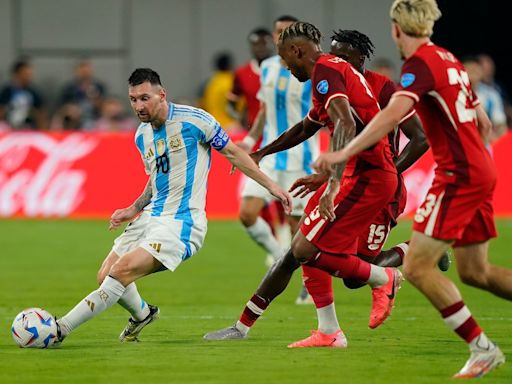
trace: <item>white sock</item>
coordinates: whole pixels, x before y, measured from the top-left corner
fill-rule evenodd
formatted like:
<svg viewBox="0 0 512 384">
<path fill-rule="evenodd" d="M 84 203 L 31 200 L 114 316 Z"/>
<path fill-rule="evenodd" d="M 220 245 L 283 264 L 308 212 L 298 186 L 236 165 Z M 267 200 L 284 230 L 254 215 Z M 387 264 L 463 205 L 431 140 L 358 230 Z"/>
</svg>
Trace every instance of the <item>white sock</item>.
<svg viewBox="0 0 512 384">
<path fill-rule="evenodd" d="M 273 256 L 274 260 L 280 259 L 283 255 L 283 251 L 279 244 L 277 240 L 273 235 L 270 226 L 260 217 L 258 217 L 255 223 L 251 226 L 246 228 L 249 235 L 254 241 L 262 247 L 269 253 Z"/>
<path fill-rule="evenodd" d="M 377 288 L 385 284 L 389 281 L 389 278 L 386 272 L 386 268 L 370 264 L 371 269 L 370 272 L 370 276 L 367 282 L 367 284 L 371 286 L 373 288 Z"/>
<path fill-rule="evenodd" d="M 325 334 L 332 334 L 340 329 L 335 310 L 335 306 L 333 302 L 331 304 L 321 308 L 317 308 L 318 328 L 319 331 Z"/>
<path fill-rule="evenodd" d="M 479 336 L 475 337 L 469 344 L 470 350 L 473 351 L 488 351 L 492 350 L 496 347 L 494 343 L 486 336 L 484 332 L 482 332 Z"/>
<path fill-rule="evenodd" d="M 129 312 L 134 320 L 139 321 L 143 320 L 149 315 L 150 311 L 149 307 L 147 304 L 142 298 L 138 292 L 135 283 L 130 283 L 126 288 L 118 303 Z"/>
<path fill-rule="evenodd" d="M 242 334 L 247 335 L 250 329 L 251 328 L 247 326 L 239 321 L 236 322 L 235 326 Z"/>
<path fill-rule="evenodd" d="M 108 275 L 98 289 L 92 292 L 79 303 L 70 311 L 65 316 L 58 320 L 63 336 L 65 336 L 82 324 L 102 312 L 116 303 L 123 294 L 126 288 L 117 280 L 109 276 Z"/>
</svg>

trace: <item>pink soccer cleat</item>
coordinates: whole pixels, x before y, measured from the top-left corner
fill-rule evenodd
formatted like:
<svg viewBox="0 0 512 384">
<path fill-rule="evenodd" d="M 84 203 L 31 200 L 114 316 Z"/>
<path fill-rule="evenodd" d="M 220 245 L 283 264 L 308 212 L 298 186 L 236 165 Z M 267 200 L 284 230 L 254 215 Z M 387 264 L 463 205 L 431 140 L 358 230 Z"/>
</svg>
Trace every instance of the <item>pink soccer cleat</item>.
<svg viewBox="0 0 512 384">
<path fill-rule="evenodd" d="M 401 285 L 403 278 L 401 272 L 395 268 L 386 268 L 386 272 L 389 278 L 387 283 L 377 288 L 372 288 L 372 308 L 369 323 L 369 327 L 372 329 L 376 328 L 384 322 L 391 313 L 394 303 L 396 294 Z"/>
<path fill-rule="evenodd" d="M 331 334 L 325 334 L 319 331 L 311 330 L 311 336 L 288 345 L 288 348 L 295 348 L 318 347 L 347 348 L 347 340 L 343 332 L 339 330 Z"/>
</svg>

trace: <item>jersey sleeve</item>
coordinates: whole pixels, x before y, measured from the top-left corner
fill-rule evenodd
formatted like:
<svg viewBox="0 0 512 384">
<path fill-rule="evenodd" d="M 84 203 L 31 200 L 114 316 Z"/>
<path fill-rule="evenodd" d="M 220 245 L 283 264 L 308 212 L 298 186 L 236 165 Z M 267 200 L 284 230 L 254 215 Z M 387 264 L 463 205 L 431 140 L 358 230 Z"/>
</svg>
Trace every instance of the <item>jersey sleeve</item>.
<svg viewBox="0 0 512 384">
<path fill-rule="evenodd" d="M 195 136 L 198 141 L 209 145 L 216 150 L 221 151 L 229 141 L 229 137 L 214 117 L 205 111 L 198 109 L 194 116 L 190 117 L 190 121 L 194 136 Z"/>
<path fill-rule="evenodd" d="M 141 156 L 141 159 L 144 165 L 144 169 L 146 174 L 149 175 L 151 174 L 149 163 L 146 158 L 144 152 L 144 139 L 142 134 L 138 132 L 137 131 L 135 138 L 135 143 L 138 150 Z"/>
<path fill-rule="evenodd" d="M 397 90 L 398 88 L 395 83 L 391 80 L 387 80 L 383 87 L 382 87 L 381 91 L 379 95 L 379 104 L 381 107 L 381 109 L 385 108 L 389 102 L 392 96 Z M 413 108 L 400 120 L 399 125 L 411 118 L 416 112 L 414 108 Z"/>
<path fill-rule="evenodd" d="M 413 57 L 407 61 L 402 68 L 400 80 L 400 85 L 395 95 L 402 95 L 410 97 L 417 103 L 423 95 L 434 89 L 435 81 L 432 72 L 426 63 L 418 57 Z"/>
<path fill-rule="evenodd" d="M 315 108 L 312 108 L 308 113 L 306 117 L 306 118 L 314 123 L 324 125 L 324 123 L 320 121 L 320 117 L 319 117 L 318 113 Z"/>
<path fill-rule="evenodd" d="M 314 80 L 312 83 L 314 96 L 324 107 L 327 111 L 329 105 L 332 100 L 338 97 L 343 97 L 348 99 L 345 80 L 343 77 L 342 73 L 330 67 L 320 63 L 315 66 Z"/>
</svg>

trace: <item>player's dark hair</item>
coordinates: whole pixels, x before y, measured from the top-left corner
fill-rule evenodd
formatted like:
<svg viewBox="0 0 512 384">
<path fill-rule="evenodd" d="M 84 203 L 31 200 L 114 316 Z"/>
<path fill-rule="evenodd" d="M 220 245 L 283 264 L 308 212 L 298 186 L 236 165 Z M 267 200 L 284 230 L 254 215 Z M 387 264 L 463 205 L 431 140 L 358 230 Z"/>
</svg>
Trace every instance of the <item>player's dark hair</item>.
<svg viewBox="0 0 512 384">
<path fill-rule="evenodd" d="M 295 22 L 289 26 L 280 34 L 279 41 L 280 44 L 283 44 L 286 40 L 298 37 L 301 37 L 311 41 L 319 45 L 322 35 L 319 29 L 311 23 L 298 21 L 299 22 Z"/>
<path fill-rule="evenodd" d="M 142 84 L 145 82 L 149 82 L 152 85 L 162 85 L 161 83 L 159 74 L 153 70 L 149 68 L 138 68 L 133 71 L 128 80 L 129 86 L 134 86 Z"/>
<path fill-rule="evenodd" d="M 368 36 L 356 30 L 341 30 L 333 31 L 334 35 L 330 38 L 340 43 L 345 43 L 350 45 L 354 48 L 358 50 L 361 54 L 365 56 L 369 59 L 373 55 L 374 51 L 374 46 L 372 42 Z"/>
<path fill-rule="evenodd" d="M 283 15 L 281 16 L 280 16 L 274 20 L 273 25 L 275 26 L 276 23 L 281 22 L 295 22 L 299 21 L 296 17 L 289 15 Z"/>
<path fill-rule="evenodd" d="M 247 39 L 252 42 L 254 37 L 258 38 L 263 37 L 270 37 L 272 36 L 271 32 L 268 29 L 261 27 L 253 29 L 249 34 Z"/>
<path fill-rule="evenodd" d="M 31 66 L 27 59 L 20 59 L 13 63 L 12 67 L 11 68 L 11 72 L 12 74 L 16 74 L 22 70 L 23 68 Z"/>
<path fill-rule="evenodd" d="M 221 52 L 215 56 L 214 63 L 215 61 L 215 68 L 220 71 L 227 71 L 232 69 L 233 67 L 233 62 L 232 55 L 228 52 Z"/>
</svg>

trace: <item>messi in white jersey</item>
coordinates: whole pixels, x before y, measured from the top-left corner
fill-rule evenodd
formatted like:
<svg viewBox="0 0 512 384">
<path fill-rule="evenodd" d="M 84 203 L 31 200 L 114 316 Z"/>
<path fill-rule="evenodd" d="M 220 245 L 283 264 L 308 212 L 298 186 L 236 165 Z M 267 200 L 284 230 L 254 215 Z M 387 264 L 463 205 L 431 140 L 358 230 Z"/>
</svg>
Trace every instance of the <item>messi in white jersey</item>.
<svg viewBox="0 0 512 384">
<path fill-rule="evenodd" d="M 100 287 L 88 295 L 64 316 L 57 321 L 59 343 L 75 328 L 118 302 L 131 313 L 128 324 L 119 337 L 121 341 L 137 341 L 138 334 L 148 324 L 158 318 L 159 308 L 146 303 L 138 293 L 134 280 L 164 269 L 174 270 L 183 261 L 199 250 L 206 234 L 206 217 L 204 212 L 208 172 L 210 165 L 211 148 L 217 150 L 246 175 L 258 181 L 283 203 L 286 212 L 291 210 L 290 197 L 261 171 L 245 152 L 231 142 L 216 120 L 200 109 L 166 102 L 166 93 L 156 72 L 146 67 L 134 70 L 128 81 L 131 106 L 142 123 L 136 133 L 135 142 L 141 154 L 149 178 L 143 193 L 131 206 L 115 211 L 111 218 L 110 229 L 118 228 L 122 222 L 130 221 L 123 234 L 117 238 L 111 251 L 102 264 L 97 276 Z"/>
</svg>

